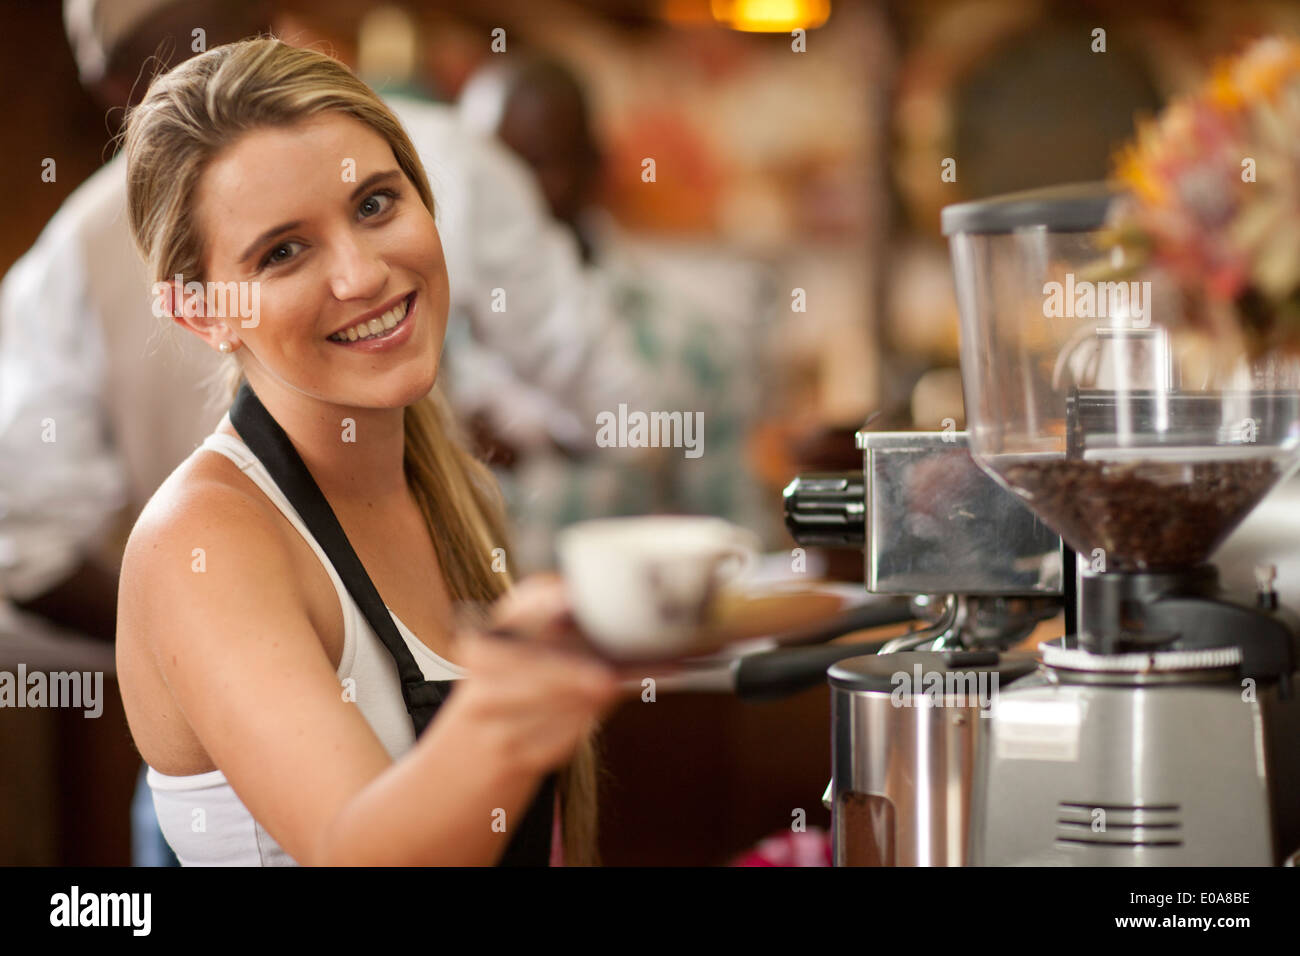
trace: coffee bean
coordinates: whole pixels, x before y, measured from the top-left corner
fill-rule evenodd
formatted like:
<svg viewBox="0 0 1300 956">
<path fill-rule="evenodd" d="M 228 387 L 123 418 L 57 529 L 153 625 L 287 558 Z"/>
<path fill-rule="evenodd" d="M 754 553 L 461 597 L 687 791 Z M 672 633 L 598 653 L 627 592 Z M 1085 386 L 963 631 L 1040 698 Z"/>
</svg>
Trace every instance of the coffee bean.
<svg viewBox="0 0 1300 956">
<path fill-rule="evenodd" d="M 1060 533 L 1068 545 L 1089 560 L 1097 548 L 1104 552 L 1105 570 L 1173 570 L 1201 564 L 1272 488 L 1281 475 L 1276 464 L 1268 459 L 1193 462 L 1085 460 L 1058 458 L 1015 462 L 1000 470 L 1004 478 L 1042 519 Z"/>
</svg>

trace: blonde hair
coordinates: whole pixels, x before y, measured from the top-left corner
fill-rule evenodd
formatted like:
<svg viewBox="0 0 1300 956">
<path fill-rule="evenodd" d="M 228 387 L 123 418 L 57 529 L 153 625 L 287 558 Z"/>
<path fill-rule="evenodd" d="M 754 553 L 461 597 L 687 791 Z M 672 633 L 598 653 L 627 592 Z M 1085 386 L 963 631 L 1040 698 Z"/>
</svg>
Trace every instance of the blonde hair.
<svg viewBox="0 0 1300 956">
<path fill-rule="evenodd" d="M 194 212 L 197 185 L 204 170 L 218 153 L 251 129 L 290 125 L 331 110 L 363 122 L 387 140 L 400 167 L 432 216 L 435 202 L 420 158 L 397 118 L 376 94 L 337 60 L 318 52 L 294 47 L 270 36 L 216 47 L 155 78 L 142 102 L 128 113 L 125 134 L 128 214 L 133 238 L 155 281 L 166 281 L 176 275 L 201 282 L 204 247 Z M 427 396 L 404 409 L 404 471 L 428 526 L 453 601 L 495 602 L 510 586 L 509 575 L 492 569 L 492 551 L 507 544 L 501 495 L 490 470 L 470 453 L 440 387 L 435 387 Z M 594 740 L 588 738 L 559 776 L 566 865 L 596 864 L 596 757 Z M 226 361 L 224 389 L 229 404 L 244 379 L 241 366 L 233 354 Z"/>
</svg>

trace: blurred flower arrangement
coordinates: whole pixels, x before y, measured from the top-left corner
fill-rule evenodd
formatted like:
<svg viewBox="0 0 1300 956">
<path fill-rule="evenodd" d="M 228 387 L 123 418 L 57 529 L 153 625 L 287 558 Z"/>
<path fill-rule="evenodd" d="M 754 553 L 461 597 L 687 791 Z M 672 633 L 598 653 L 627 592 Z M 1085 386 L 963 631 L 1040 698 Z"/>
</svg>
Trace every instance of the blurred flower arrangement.
<svg viewBox="0 0 1300 956">
<path fill-rule="evenodd" d="M 1124 249 L 1124 271 L 1135 271 L 1150 263 L 1166 270 L 1184 293 L 1185 322 L 1212 334 L 1239 338 L 1254 355 L 1275 349 L 1300 354 L 1300 40 L 1272 37 L 1255 42 L 1239 56 L 1219 64 L 1200 91 L 1171 103 L 1156 120 L 1140 124 L 1136 140 L 1117 157 L 1114 180 L 1129 194 L 1112 219 L 1112 238 Z"/>
</svg>

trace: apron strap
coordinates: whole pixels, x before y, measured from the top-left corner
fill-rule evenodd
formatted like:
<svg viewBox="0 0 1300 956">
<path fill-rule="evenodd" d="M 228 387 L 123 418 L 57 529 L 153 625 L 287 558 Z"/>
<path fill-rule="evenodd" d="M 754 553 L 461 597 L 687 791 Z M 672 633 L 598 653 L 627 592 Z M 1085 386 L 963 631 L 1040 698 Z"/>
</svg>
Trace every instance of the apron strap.
<svg viewBox="0 0 1300 956">
<path fill-rule="evenodd" d="M 297 511 L 326 554 L 368 622 L 396 662 L 406 709 L 415 723 L 417 736 L 424 728 L 416 713 L 442 703 L 446 696 L 438 682 L 427 681 L 322 492 L 284 430 L 265 408 L 246 380 L 241 386 L 229 412 L 231 422 L 245 443 L 257 457 Z"/>
</svg>

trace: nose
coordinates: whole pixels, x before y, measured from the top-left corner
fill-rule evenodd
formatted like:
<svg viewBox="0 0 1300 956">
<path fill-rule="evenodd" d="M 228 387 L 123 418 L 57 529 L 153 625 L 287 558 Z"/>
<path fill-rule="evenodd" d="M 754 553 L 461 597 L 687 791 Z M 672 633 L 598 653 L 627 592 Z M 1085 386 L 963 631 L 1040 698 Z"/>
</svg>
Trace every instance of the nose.
<svg viewBox="0 0 1300 956">
<path fill-rule="evenodd" d="M 389 273 L 389 268 L 385 260 L 363 235 L 359 235 L 353 231 L 347 230 L 337 239 L 331 264 L 330 283 L 332 293 L 339 301 L 373 299 L 384 289 Z"/>
</svg>

